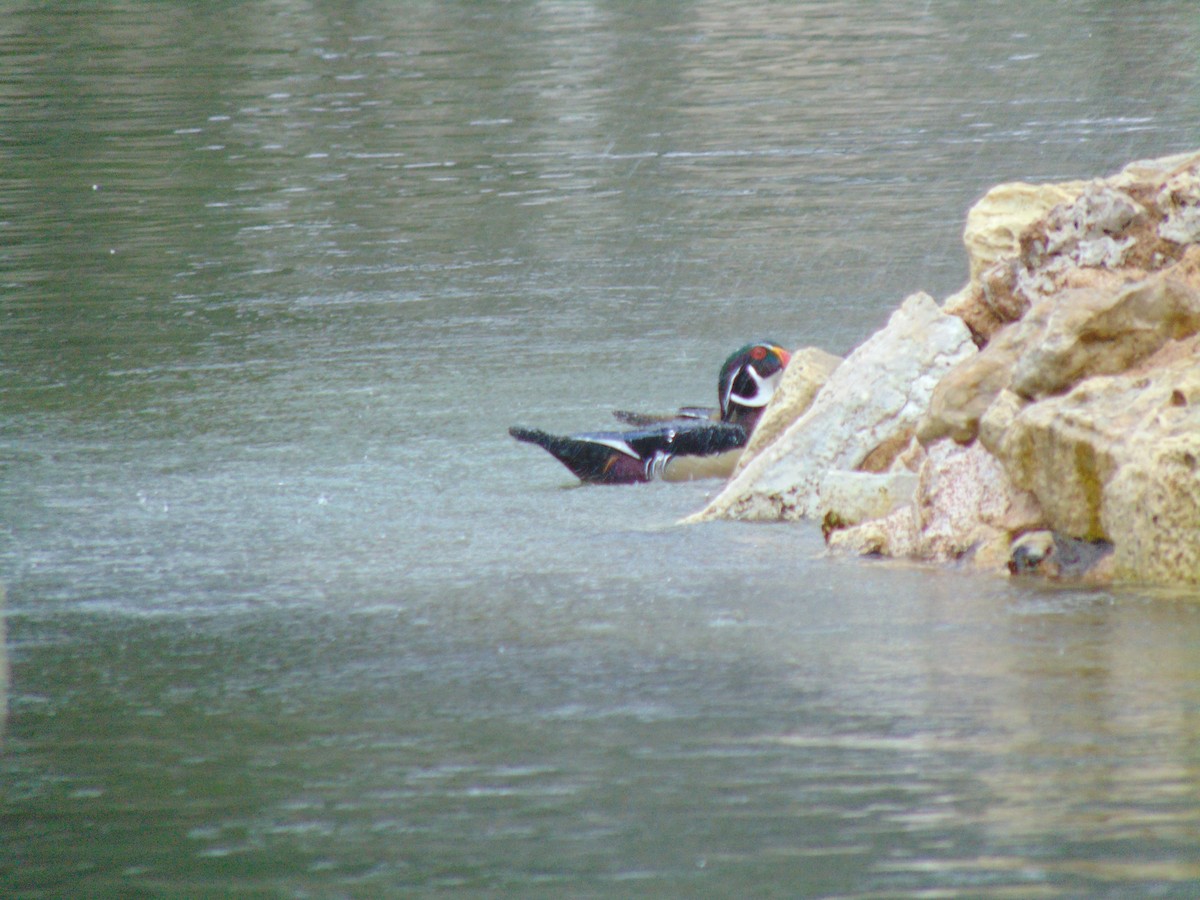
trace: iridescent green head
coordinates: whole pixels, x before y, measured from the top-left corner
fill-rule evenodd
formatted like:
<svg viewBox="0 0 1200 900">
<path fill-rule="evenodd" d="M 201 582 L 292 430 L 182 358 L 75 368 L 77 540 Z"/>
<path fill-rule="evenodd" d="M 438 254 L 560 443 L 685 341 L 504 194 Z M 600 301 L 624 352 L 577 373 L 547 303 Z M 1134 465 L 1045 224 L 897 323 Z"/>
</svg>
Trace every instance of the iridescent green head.
<svg viewBox="0 0 1200 900">
<path fill-rule="evenodd" d="M 751 409 L 757 414 L 766 406 L 781 380 L 783 371 L 790 360 L 790 354 L 777 343 L 769 341 L 761 341 L 742 347 L 728 358 L 720 370 L 718 392 L 722 421 L 740 422 Z"/>
</svg>

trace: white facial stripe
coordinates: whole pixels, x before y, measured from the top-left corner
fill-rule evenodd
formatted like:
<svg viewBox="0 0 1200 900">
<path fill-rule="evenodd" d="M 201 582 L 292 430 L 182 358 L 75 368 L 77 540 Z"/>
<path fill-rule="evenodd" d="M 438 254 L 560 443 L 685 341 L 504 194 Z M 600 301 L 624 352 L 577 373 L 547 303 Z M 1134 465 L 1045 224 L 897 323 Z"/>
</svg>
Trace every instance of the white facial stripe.
<svg viewBox="0 0 1200 900">
<path fill-rule="evenodd" d="M 743 406 L 752 407 L 762 407 L 768 403 L 774 391 L 775 383 L 778 379 L 774 375 L 766 379 L 762 378 L 752 366 L 743 366 L 742 372 L 750 377 L 754 382 L 756 386 L 754 394 L 750 396 L 737 395 L 732 393 L 732 379 L 730 388 L 729 399 Z"/>
</svg>

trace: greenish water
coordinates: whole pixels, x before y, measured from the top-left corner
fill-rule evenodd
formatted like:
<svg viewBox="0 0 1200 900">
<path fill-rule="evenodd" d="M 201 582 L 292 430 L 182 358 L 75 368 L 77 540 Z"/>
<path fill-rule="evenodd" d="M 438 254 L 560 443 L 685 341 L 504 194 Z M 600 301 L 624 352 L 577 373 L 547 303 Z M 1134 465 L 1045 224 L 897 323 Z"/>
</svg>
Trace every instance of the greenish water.
<svg viewBox="0 0 1200 900">
<path fill-rule="evenodd" d="M 756 336 L 844 352 L 875 330 L 908 291 L 948 295 L 967 278 L 959 238 L 966 208 L 994 182 L 1106 175 L 1130 160 L 1200 147 L 1200 20 L 1190 2 L 1120 3 L 310 3 L 9 4 L 0 14 L 0 573 L 6 589 L 7 716 L 0 753 L 0 895 L 21 897 L 762 896 L 1195 897 L 1200 891 L 1200 611 L 1194 597 L 1044 587 L 826 558 L 815 527 L 674 526 L 715 488 L 712 483 L 576 489 L 563 469 L 504 434 L 516 422 L 569 431 L 603 425 L 612 409 L 711 403 L 720 360 Z"/>
</svg>

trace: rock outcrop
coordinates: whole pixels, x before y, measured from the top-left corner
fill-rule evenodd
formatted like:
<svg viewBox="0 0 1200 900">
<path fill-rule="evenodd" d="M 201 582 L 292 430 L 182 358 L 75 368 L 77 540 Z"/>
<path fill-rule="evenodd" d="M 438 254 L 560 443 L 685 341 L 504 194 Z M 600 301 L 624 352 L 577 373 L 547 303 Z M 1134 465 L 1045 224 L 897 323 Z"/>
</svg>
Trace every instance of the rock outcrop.
<svg viewBox="0 0 1200 900">
<path fill-rule="evenodd" d="M 756 426 L 733 472 L 738 474 L 766 447 L 772 443 L 797 419 L 809 409 L 818 393 L 842 362 L 840 357 L 815 347 L 807 347 L 794 352 L 771 402 Z"/>
<path fill-rule="evenodd" d="M 968 329 L 959 318 L 945 314 L 928 294 L 916 294 L 906 299 L 884 327 L 837 366 L 808 409 L 771 444 L 757 453 L 709 505 L 689 521 L 726 517 L 758 520 L 799 519 L 814 516 L 820 508 L 820 484 L 827 471 L 858 468 L 876 448 L 886 444 L 904 447 L 928 405 L 935 384 L 954 364 L 977 352 Z"/>
<path fill-rule="evenodd" d="M 920 468 L 912 502 L 881 518 L 827 533 L 830 547 L 866 555 L 950 562 L 970 556 L 976 563 L 990 567 L 1004 566 L 1009 558 L 1011 534 L 1040 527 L 1043 517 L 1035 497 L 1015 487 L 998 461 L 977 443 L 965 447 L 946 441 L 931 447 Z M 837 509 L 833 508 L 825 515 L 841 518 Z"/>
<path fill-rule="evenodd" d="M 1004 184 L 990 191 L 970 212 L 964 238 L 970 260 L 970 282 L 940 308 L 925 294 L 908 298 L 886 326 L 838 366 L 807 409 L 753 457 L 697 519 L 716 517 L 763 519 L 821 518 L 831 549 L 932 561 L 967 560 L 989 569 L 1088 579 L 1200 584 L 1200 181 L 1200 152 L 1131 164 L 1109 179 L 1053 185 Z"/>
</svg>

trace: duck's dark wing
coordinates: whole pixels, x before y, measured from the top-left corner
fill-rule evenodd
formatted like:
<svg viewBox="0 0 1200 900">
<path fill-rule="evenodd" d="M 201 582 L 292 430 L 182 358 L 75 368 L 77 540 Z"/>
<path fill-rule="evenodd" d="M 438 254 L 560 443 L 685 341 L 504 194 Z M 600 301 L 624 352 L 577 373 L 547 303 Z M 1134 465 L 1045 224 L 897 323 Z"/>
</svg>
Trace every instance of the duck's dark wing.
<svg viewBox="0 0 1200 900">
<path fill-rule="evenodd" d="M 643 460 L 660 453 L 676 456 L 687 455 L 709 455 L 744 446 L 748 438 L 746 432 L 739 425 L 699 420 L 677 420 L 659 426 L 621 433 L 620 436 Z"/>
<path fill-rule="evenodd" d="M 586 482 L 612 484 L 650 481 L 661 472 L 667 461 L 677 456 L 702 456 L 718 454 L 744 446 L 748 436 L 740 426 L 715 422 L 679 422 L 625 432 L 598 432 L 563 436 L 553 435 L 537 429 L 514 427 L 508 431 L 515 439 L 540 446 L 561 462 L 577 477 Z"/>
</svg>

